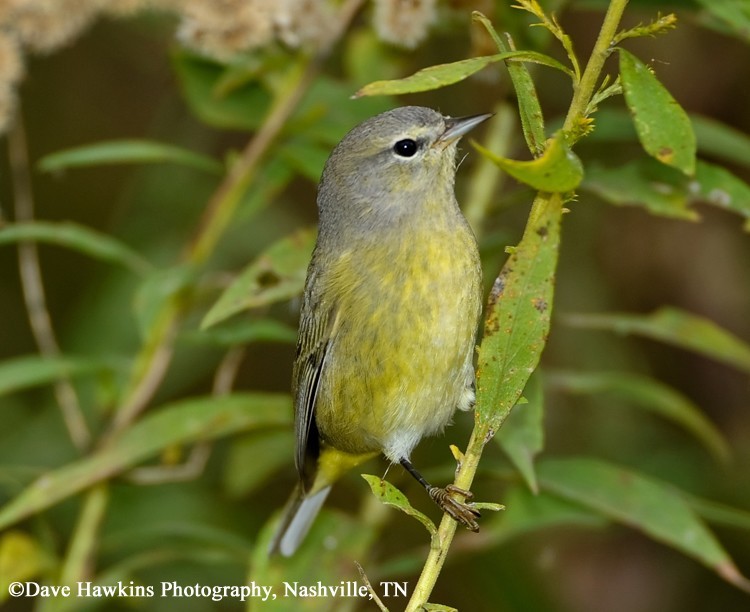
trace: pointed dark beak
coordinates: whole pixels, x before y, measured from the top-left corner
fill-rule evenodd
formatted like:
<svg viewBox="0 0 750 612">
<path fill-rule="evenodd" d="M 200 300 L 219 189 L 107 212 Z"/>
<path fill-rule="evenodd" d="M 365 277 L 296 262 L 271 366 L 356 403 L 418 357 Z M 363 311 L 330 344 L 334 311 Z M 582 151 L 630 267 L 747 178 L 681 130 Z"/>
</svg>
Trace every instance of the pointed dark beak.
<svg viewBox="0 0 750 612">
<path fill-rule="evenodd" d="M 444 117 L 446 128 L 435 144 L 446 146 L 458 140 L 475 127 L 492 116 L 492 113 L 484 114 L 457 118 Z"/>
</svg>

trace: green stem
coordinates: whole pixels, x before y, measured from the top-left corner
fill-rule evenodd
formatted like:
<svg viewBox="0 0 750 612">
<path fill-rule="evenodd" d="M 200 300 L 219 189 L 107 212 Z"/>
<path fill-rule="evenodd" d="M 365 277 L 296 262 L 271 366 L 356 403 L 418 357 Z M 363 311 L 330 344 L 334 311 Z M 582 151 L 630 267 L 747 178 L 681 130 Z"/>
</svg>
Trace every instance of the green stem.
<svg viewBox="0 0 750 612">
<path fill-rule="evenodd" d="M 86 580 L 91 574 L 92 562 L 97 542 L 99 529 L 106 514 L 109 496 L 107 484 L 100 484 L 89 491 L 85 497 L 81 511 L 61 570 L 60 583 L 64 585 L 72 585 L 79 581 Z"/>
<path fill-rule="evenodd" d="M 575 88 L 574 94 L 563 128 L 568 133 L 572 133 L 575 126 L 585 115 L 585 111 L 594 92 L 621 18 L 628 0 L 612 0 L 609 6 L 593 51 L 580 81 Z M 458 524 L 445 514 L 438 529 L 438 546 L 431 549 L 405 612 L 418 612 L 429 599 L 445 561 Z M 492 423 L 492 430 L 488 421 L 477 419 L 465 453 L 455 479 L 455 486 L 465 490 L 470 490 L 484 447 L 494 434 L 496 429 L 503 421 Z M 559 194 L 538 193 L 536 197 L 527 221 L 526 232 L 534 228 L 542 211 L 546 209 Z M 561 206 L 557 214 L 562 214 Z"/>
<path fill-rule="evenodd" d="M 611 0 L 609 5 L 595 45 L 580 81 L 575 85 L 573 98 L 562 129 L 568 134 L 572 134 L 577 123 L 584 118 L 587 107 L 594 93 L 601 74 L 604 63 L 611 52 L 611 45 L 616 36 L 620 21 L 627 4 L 629 0 Z"/>
<path fill-rule="evenodd" d="M 445 561 L 457 527 L 457 522 L 445 513 L 438 528 L 438 535 L 436 539 L 438 546 L 431 548 L 420 576 L 416 584 L 406 608 L 405 612 L 418 612 L 428 600 L 436 583 Z M 480 427 L 476 426 L 473 430 L 462 462 L 456 474 L 455 485 L 463 490 L 470 490 L 479 462 L 485 442 L 483 433 L 479 431 Z"/>
</svg>

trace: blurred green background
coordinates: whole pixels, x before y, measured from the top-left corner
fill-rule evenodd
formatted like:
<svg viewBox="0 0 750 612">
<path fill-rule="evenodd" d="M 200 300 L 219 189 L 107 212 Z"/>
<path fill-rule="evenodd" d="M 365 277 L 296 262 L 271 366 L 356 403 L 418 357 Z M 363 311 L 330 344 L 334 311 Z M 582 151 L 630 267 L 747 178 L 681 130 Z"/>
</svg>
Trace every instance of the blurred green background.
<svg viewBox="0 0 750 612">
<path fill-rule="evenodd" d="M 666 304 L 706 317 L 746 342 L 750 339 L 750 242 L 738 215 L 699 202 L 697 223 L 651 215 L 640 206 L 612 206 L 585 184 L 564 219 L 555 311 L 543 362 L 545 457 L 592 456 L 631 468 L 715 503 L 712 528 L 741 571 L 750 574 L 750 391 L 747 371 L 655 340 L 575 326 L 569 318 L 576 313 L 611 312 L 648 313 Z M 174 41 L 175 16 L 147 12 L 125 18 L 102 18 L 65 47 L 47 55 L 29 55 L 19 90 L 38 220 L 73 221 L 124 241 L 163 272 L 146 278 L 71 250 L 41 243 L 39 254 L 49 313 L 63 354 L 103 360 L 112 367 L 74 380 L 83 412 L 95 438 L 105 431 L 154 307 L 176 279 L 173 271 L 201 222 L 201 214 L 218 183 L 217 176 L 173 163 L 97 165 L 42 173 L 36 163 L 50 153 L 100 141 L 139 138 L 169 143 L 225 161 L 247 145 L 248 130 L 218 126 L 195 113 L 180 66 L 219 71 L 218 64 L 187 52 Z M 494 51 L 469 18 L 472 8 L 486 12 L 498 30 L 511 30 L 519 48 L 537 48 L 563 59 L 557 47 L 507 2 L 453 0 L 443 5 L 427 39 L 412 52 L 387 45 L 373 36 L 367 6 L 328 60 L 318 78 L 326 86 L 283 136 L 287 144 L 315 125 L 327 134 L 314 142 L 273 148 L 192 290 L 175 343 L 174 359 L 149 406 L 211 394 L 216 368 L 226 362 L 227 346 L 198 332 L 201 318 L 236 274 L 267 247 L 294 230 L 315 224 L 315 178 L 333 141 L 362 118 L 395 105 L 417 103 L 457 116 L 495 110 L 499 102 L 514 100 L 506 71 L 499 64 L 456 86 L 395 99 L 350 100 L 348 96 L 369 81 L 406 75 L 426 66 Z M 530 524 L 528 531 L 503 528 L 503 514 L 486 518 L 482 533 L 459 535 L 431 600 L 476 611 L 675 612 L 748 609 L 749 596 L 679 552 L 588 510 L 570 509 L 568 518 Z M 186 584 L 238 584 L 280 569 L 248 570 L 248 562 L 266 520 L 283 505 L 294 483 L 291 426 L 281 424 L 213 439 L 205 466 L 183 482 L 141 483 L 128 475 L 113 479 L 89 571 L 94 580 L 152 585 L 174 580 Z M 677 12 L 678 28 L 664 36 L 627 41 L 626 47 L 654 68 L 658 77 L 691 115 L 707 116 L 745 134 L 750 133 L 750 2 L 730 3 L 746 21 L 724 21 L 701 2 L 631 2 L 624 25 L 650 21 L 658 13 Z M 43 385 L 0 396 L 0 500 L 7 502 L 46 470 L 63 466 L 80 456 L 67 435 L 51 385 Z M 396 511 L 380 509 L 355 473 L 333 491 L 330 514 L 315 532 L 323 542 L 326 528 L 357 532 L 357 522 L 370 515 L 378 537 L 364 543 L 359 561 L 379 579 L 414 582 L 428 541 L 422 527 Z M 570 393 L 555 381 L 555 371 L 630 371 L 667 383 L 701 408 L 726 439 L 732 457 L 718 462 L 688 433 L 656 415 L 634 409 L 619 393 Z M 238 391 L 288 393 L 298 304 L 293 298 L 255 308 L 232 320 L 237 325 L 269 320 L 279 325 L 233 353 L 239 361 L 233 388 Z M 8 556 L 9 533 L 19 538 L 35 569 L 26 579 L 56 583 L 84 498 L 78 493 L 2 532 Z M 480 229 L 487 285 L 499 271 L 506 247 L 519 241 L 533 193 L 507 177 L 498 183 Z M 0 245 L 0 361 L 38 353 L 23 302 L 15 245 Z M 607 112 L 625 112 L 621 97 L 604 103 L 598 131 L 575 148 L 587 167 L 616 168 L 641 154 L 635 137 L 607 131 Z M 477 499 L 510 503 L 523 494 L 519 479 L 497 445 L 489 445 L 474 489 Z M 449 443 L 464 446 L 472 425 L 470 415 L 459 414 L 445 436 L 423 441 L 413 458 L 429 478 L 451 479 Z M 607 2 L 554 2 L 559 20 L 584 59 L 592 47 Z M 73 602 L 73 610 L 241 610 L 239 602 L 192 598 Z M 570 100 L 570 84 L 556 72 L 534 67 L 533 74 L 549 125 L 559 124 Z M 3 220 L 14 220 L 12 175 L 5 146 L 0 171 L 0 205 Z M 465 202 L 480 157 L 467 143 L 456 187 Z M 278 48 L 261 59 L 268 78 L 301 60 L 299 53 Z M 729 151 L 703 155 L 750 182 L 750 163 Z M 418 507 L 438 520 L 418 490 L 394 467 L 388 476 Z M 375 609 L 368 602 L 308 600 L 291 609 Z M 147 464 L 178 463 L 189 455 L 191 445 L 171 445 Z M 52 602 L 1 599 L 0 610 L 54 609 Z M 508 157 L 528 158 L 517 124 L 506 136 Z M 324 571 L 337 579 L 357 579 L 356 568 L 340 560 Z M 365 472 L 383 474 L 383 460 L 368 465 Z M 312 552 L 308 560 L 315 571 L 325 563 Z M 234 345 L 241 332 L 227 324 Z M 399 600 L 386 600 L 394 611 L 403 607 Z"/>
</svg>

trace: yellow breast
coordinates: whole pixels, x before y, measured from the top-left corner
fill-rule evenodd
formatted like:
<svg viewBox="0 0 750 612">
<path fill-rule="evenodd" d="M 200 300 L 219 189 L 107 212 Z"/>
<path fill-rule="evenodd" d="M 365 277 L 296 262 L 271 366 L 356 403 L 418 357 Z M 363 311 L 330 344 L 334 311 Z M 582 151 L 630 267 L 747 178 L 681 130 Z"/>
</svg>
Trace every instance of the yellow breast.
<svg viewBox="0 0 750 612">
<path fill-rule="evenodd" d="M 409 229 L 397 240 L 388 240 L 388 247 L 375 240 L 360 244 L 337 260 L 326 290 L 336 307 L 336 325 L 324 368 L 316 409 L 316 421 L 322 438 L 333 447 L 352 453 L 383 451 L 392 461 L 407 455 L 422 437 L 442 430 L 458 404 L 466 402 L 467 387 L 473 379 L 472 361 L 476 328 L 481 304 L 481 274 L 475 239 L 469 229 L 461 224 L 424 233 L 409 233 Z"/>
</svg>

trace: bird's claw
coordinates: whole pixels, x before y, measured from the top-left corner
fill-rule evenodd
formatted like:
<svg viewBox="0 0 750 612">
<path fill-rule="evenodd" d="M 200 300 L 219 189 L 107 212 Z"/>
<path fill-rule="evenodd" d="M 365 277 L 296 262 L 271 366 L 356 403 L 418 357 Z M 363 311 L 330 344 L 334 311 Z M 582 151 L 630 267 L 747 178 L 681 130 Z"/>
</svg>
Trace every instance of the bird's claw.
<svg viewBox="0 0 750 612">
<path fill-rule="evenodd" d="M 429 488 L 428 493 L 435 503 L 446 513 L 457 522 L 474 532 L 479 532 L 479 526 L 476 519 L 481 517 L 481 513 L 470 504 L 460 501 L 453 496 L 458 494 L 468 501 L 473 497 L 472 493 L 450 484 L 443 488 L 433 486 Z"/>
</svg>

